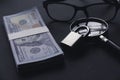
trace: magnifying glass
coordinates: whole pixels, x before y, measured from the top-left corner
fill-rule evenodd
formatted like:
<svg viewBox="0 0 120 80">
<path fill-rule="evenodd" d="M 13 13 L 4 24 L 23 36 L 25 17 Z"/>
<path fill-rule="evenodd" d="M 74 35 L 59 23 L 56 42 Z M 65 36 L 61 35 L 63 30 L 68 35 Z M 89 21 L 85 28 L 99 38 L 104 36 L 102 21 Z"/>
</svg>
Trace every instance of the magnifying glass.
<svg viewBox="0 0 120 80">
<path fill-rule="evenodd" d="M 102 35 L 108 30 L 108 23 L 105 21 L 101 19 L 92 17 L 91 18 L 85 19 L 80 19 L 76 21 L 71 24 L 70 28 L 71 32 L 72 30 L 76 30 L 78 27 L 83 26 L 87 26 L 89 29 L 90 30 L 88 35 L 86 36 L 89 37 L 93 37 L 97 36 L 103 41 L 113 47 L 119 50 L 120 50 L 120 47 L 113 42 L 107 38 Z M 77 25 L 79 26 L 76 26 Z"/>
<path fill-rule="evenodd" d="M 107 22 L 101 19 L 92 17 L 91 18 L 85 19 L 81 19 L 74 21 L 70 26 L 70 30 L 72 30 L 70 31 L 75 30 L 81 26 L 87 26 L 90 30 L 89 34 L 86 36 L 89 37 L 99 36 L 103 34 L 108 30 L 108 26 Z M 77 26 L 76 27 L 76 25 L 77 25 Z"/>
</svg>

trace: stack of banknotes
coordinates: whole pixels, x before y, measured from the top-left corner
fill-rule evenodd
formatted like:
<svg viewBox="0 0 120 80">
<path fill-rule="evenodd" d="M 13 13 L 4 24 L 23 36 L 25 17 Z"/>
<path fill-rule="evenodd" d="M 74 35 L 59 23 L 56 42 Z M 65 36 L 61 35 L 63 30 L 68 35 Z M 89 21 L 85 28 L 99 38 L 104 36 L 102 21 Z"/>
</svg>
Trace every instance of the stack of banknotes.
<svg viewBox="0 0 120 80">
<path fill-rule="evenodd" d="M 16 14 L 5 16 L 3 17 L 4 19 L 5 28 L 8 35 L 8 37 L 12 50 L 15 61 L 17 66 L 21 65 L 26 64 L 37 62 L 43 61 L 48 59 L 53 58 L 59 55 L 63 55 L 63 51 L 61 49 L 55 41 L 46 25 L 45 24 L 37 8 L 36 7 L 32 8 L 32 9 L 21 12 L 20 12 Z"/>
</svg>

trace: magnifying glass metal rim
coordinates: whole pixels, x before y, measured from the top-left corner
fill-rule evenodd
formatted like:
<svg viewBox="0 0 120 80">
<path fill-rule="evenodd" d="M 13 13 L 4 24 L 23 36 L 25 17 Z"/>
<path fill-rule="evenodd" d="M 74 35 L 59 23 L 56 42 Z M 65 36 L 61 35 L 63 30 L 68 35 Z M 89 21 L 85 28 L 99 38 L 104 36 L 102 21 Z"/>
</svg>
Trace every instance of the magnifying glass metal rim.
<svg viewBox="0 0 120 80">
<path fill-rule="evenodd" d="M 88 34 L 88 37 L 94 37 L 94 36 L 99 36 L 103 34 L 108 31 L 108 23 L 105 20 L 99 18 L 96 18 L 97 17 L 81 18 L 72 22 L 70 26 L 70 31 L 73 31 L 73 29 L 75 27 L 75 25 L 78 26 L 78 24 L 77 23 L 83 23 L 86 21 L 89 23 L 89 22 L 97 22 L 105 25 L 106 28 L 106 30 L 102 33 L 97 35 L 94 35 L 94 36 L 89 36 L 89 34 Z M 89 28 L 89 26 L 88 27 Z M 87 26 L 87 25 L 86 26 Z M 72 27 L 73 27 L 73 28 Z"/>
</svg>

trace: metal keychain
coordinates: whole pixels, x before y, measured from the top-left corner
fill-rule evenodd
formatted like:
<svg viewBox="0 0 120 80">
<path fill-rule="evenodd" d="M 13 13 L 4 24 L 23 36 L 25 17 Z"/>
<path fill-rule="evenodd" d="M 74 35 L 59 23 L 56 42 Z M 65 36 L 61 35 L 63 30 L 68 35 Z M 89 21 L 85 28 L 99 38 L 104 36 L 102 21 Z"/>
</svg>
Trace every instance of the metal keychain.
<svg viewBox="0 0 120 80">
<path fill-rule="evenodd" d="M 71 24 L 71 26 L 74 26 L 73 29 L 71 29 L 71 32 L 60 42 L 67 45 L 70 46 L 70 47 L 73 46 L 81 37 L 84 37 L 88 35 L 90 30 L 89 29 L 88 26 L 85 26 L 85 25 L 83 26 L 83 25 L 81 25 L 79 26 L 78 24 L 74 24 L 74 22 Z M 73 25 L 74 24 L 74 25 Z"/>
</svg>

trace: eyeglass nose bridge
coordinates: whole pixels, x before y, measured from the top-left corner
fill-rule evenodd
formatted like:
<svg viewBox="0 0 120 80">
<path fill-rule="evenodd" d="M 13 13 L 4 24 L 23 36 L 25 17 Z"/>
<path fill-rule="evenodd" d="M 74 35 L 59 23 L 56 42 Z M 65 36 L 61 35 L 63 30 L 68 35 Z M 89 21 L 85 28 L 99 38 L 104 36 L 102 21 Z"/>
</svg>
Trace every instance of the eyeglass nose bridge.
<svg viewBox="0 0 120 80">
<path fill-rule="evenodd" d="M 78 11 L 82 10 L 82 11 L 86 10 L 86 7 L 77 7 L 76 5 L 75 9 Z"/>
<path fill-rule="evenodd" d="M 87 19 L 89 16 L 89 15 L 87 11 L 87 7 L 85 6 L 83 7 L 78 7 L 74 8 L 76 9 L 76 12 L 82 11 L 85 15 Z"/>
</svg>

